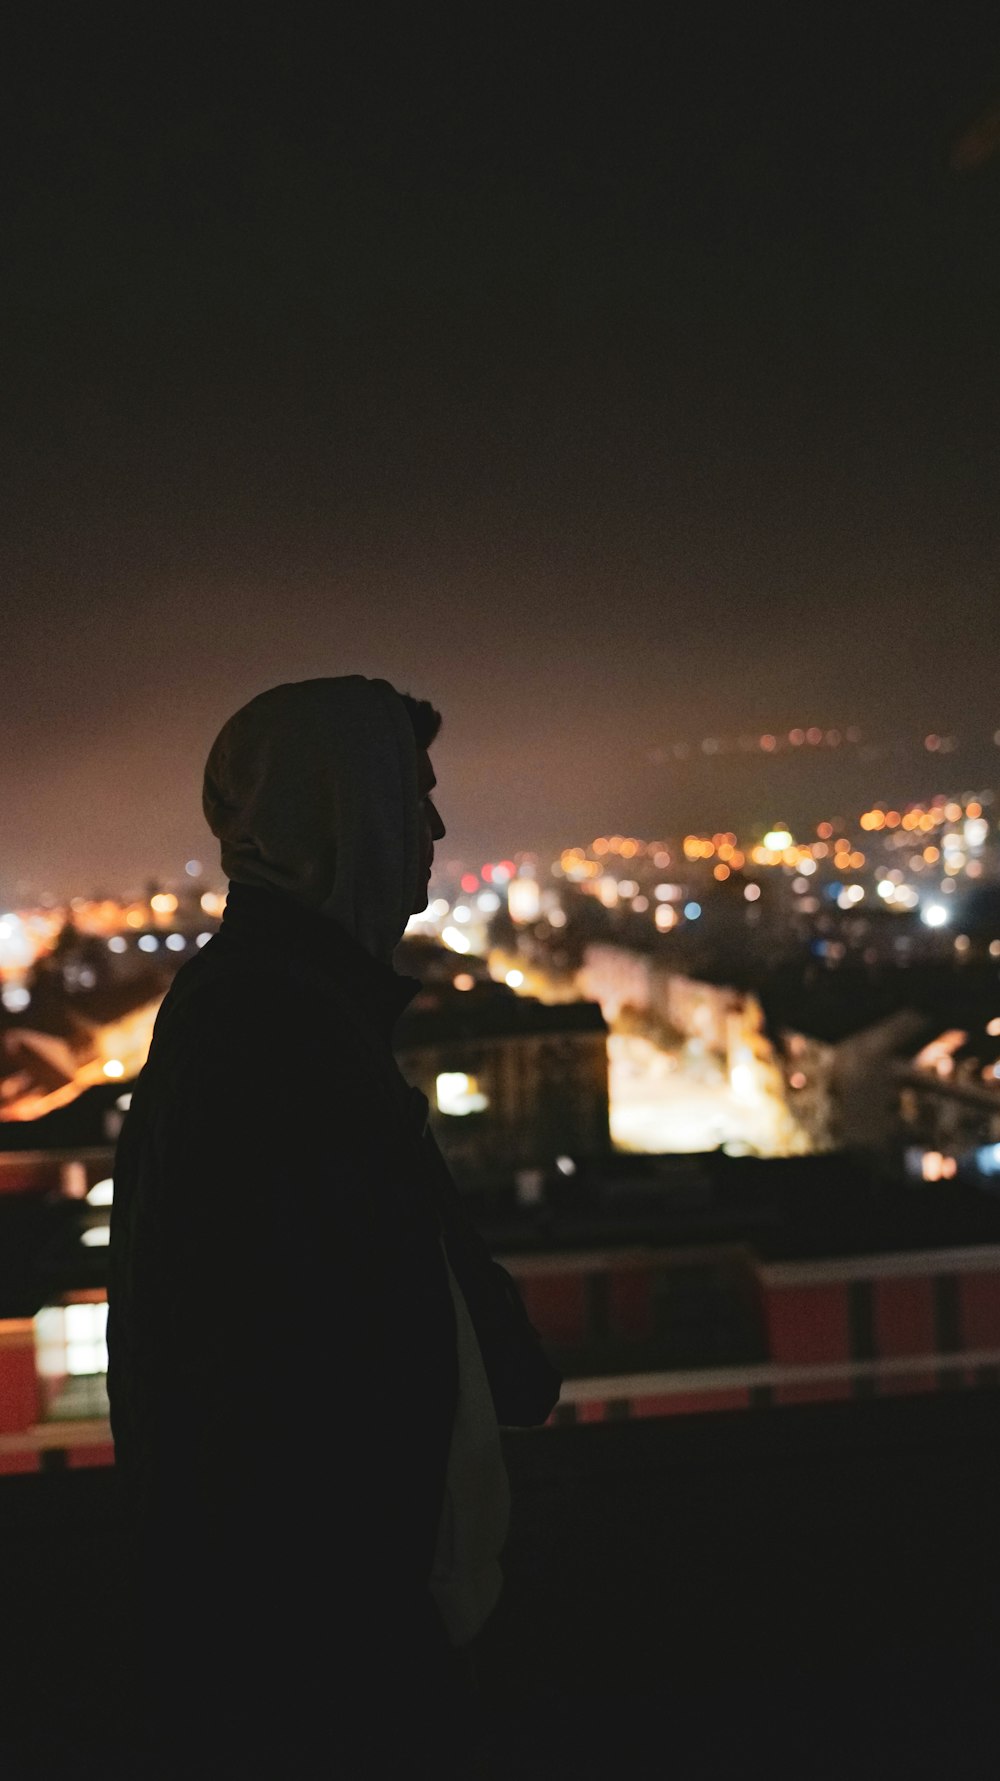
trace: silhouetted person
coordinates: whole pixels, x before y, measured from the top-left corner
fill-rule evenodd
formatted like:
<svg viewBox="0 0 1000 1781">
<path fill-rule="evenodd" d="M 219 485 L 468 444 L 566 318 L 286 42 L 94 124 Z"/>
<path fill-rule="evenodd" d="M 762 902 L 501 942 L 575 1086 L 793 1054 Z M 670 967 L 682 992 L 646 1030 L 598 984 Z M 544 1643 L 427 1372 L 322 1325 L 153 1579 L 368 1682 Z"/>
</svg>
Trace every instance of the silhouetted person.
<svg viewBox="0 0 1000 1781">
<path fill-rule="evenodd" d="M 541 1425 L 561 1387 L 511 1281 L 469 1221 L 427 1123 L 427 1099 L 402 1078 L 390 1049 L 394 1022 L 421 986 L 390 963 L 411 913 L 425 908 L 434 841 L 444 835 L 428 751 L 442 722 L 432 706 L 358 674 L 274 687 L 226 722 L 207 760 L 203 805 L 231 885 L 220 931 L 178 974 L 164 1001 L 118 1145 L 110 1251 L 109 1390 L 129 1579 L 125 1642 L 134 1659 L 121 1681 L 137 1773 L 187 1776 L 475 1776 L 478 1729 L 471 1647 L 499 1598 L 509 1499 L 497 1425 Z"/>
</svg>

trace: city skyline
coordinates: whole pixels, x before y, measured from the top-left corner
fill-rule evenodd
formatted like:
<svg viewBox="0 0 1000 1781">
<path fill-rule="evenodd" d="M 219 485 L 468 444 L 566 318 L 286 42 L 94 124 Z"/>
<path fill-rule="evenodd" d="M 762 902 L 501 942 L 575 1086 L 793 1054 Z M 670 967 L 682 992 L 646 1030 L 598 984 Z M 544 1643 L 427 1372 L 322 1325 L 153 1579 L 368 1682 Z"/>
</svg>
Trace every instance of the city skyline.
<svg viewBox="0 0 1000 1781">
<path fill-rule="evenodd" d="M 859 796 L 841 800 L 844 810 L 827 814 L 824 804 L 809 808 L 807 799 L 769 781 L 771 793 L 765 802 L 763 779 L 758 787 L 760 815 L 738 824 L 735 832 L 724 831 L 733 844 L 745 846 L 748 858 L 770 829 L 789 828 L 797 846 L 840 833 L 855 833 L 877 825 L 866 820 L 868 814 L 879 810 L 890 813 L 889 829 L 897 826 L 903 813 L 937 811 L 937 821 L 958 819 L 952 814 L 975 799 L 977 816 L 981 810 L 990 822 L 999 793 L 983 779 L 956 789 L 961 756 L 950 757 L 947 771 L 951 777 L 948 787 L 905 798 Z M 225 885 L 225 876 L 216 857 L 216 842 L 203 823 L 189 829 L 199 846 L 170 858 L 164 853 L 133 866 L 116 882 L 107 856 L 96 855 L 93 873 L 58 874 L 50 881 L 19 879 L 6 895 L 0 860 L 0 902 L 5 908 L 68 905 L 72 902 L 141 899 L 153 889 L 185 888 L 192 877 L 207 885 Z M 554 838 L 529 839 L 511 829 L 515 839 L 506 847 L 485 845 L 458 851 L 452 831 L 440 845 L 432 882 L 508 859 L 554 861 L 580 845 L 579 837 L 597 826 L 591 822 L 571 834 L 567 825 L 561 825 Z M 795 755 L 796 749 L 785 736 L 779 743 L 771 732 L 759 738 L 742 737 L 731 749 L 745 760 L 756 753 L 772 763 L 779 754 Z M 709 837 L 720 825 L 703 819 L 705 811 L 692 804 L 697 819 L 675 826 L 660 824 L 659 835 L 680 850 L 686 836 Z M 639 845 L 654 844 L 654 832 L 639 825 L 605 824 L 605 835 L 644 836 Z M 859 779 L 871 776 L 871 757 L 899 755 L 903 750 L 860 748 Z M 729 746 L 721 743 L 699 759 L 697 765 L 717 765 Z M 924 768 L 925 780 L 944 779 L 943 771 Z M 687 755 L 699 752 L 686 744 L 677 744 Z M 985 747 L 978 758 L 990 765 Z M 671 751 L 657 748 L 657 756 Z M 791 732 L 797 739 L 805 732 Z"/>
</svg>

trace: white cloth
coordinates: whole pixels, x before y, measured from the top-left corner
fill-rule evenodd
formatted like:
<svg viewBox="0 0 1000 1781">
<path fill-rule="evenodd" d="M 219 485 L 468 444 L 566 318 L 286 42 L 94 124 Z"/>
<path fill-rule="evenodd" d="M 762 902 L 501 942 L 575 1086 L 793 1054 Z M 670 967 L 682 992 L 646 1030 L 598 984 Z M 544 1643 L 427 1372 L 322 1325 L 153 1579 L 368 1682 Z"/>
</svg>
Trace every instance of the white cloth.
<svg viewBox="0 0 1000 1781">
<path fill-rule="evenodd" d="M 470 1313 L 444 1251 L 455 1312 L 458 1342 L 459 1387 L 436 1550 L 429 1587 L 454 1646 L 467 1645 L 485 1625 L 500 1595 L 503 1581 L 499 1558 L 508 1534 L 510 1505 L 509 1483 L 489 1384 Z"/>
<path fill-rule="evenodd" d="M 208 825 L 221 842 L 222 868 L 230 880 L 272 888 L 335 919 L 370 953 L 388 963 L 405 929 L 418 891 L 419 862 L 417 744 L 409 713 L 398 691 L 385 680 L 349 675 L 278 685 L 258 695 L 226 721 L 210 751 L 204 776 L 203 807 Z"/>
</svg>

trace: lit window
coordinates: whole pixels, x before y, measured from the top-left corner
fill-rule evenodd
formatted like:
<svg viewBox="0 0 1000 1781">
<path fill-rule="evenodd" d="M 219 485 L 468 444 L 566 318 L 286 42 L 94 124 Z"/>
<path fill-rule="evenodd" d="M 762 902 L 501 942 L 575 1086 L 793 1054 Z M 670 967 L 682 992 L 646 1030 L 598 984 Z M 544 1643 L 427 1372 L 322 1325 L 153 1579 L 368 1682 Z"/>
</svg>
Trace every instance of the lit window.
<svg viewBox="0 0 1000 1781">
<path fill-rule="evenodd" d="M 462 1072 L 443 1072 L 436 1076 L 436 1097 L 438 1109 L 442 1114 L 458 1117 L 485 1110 L 489 1104 L 486 1096 L 480 1092 L 477 1078 Z"/>
<path fill-rule="evenodd" d="M 106 1338 L 107 1302 L 44 1307 L 34 1318 L 37 1371 L 42 1378 L 56 1378 L 67 1375 L 82 1376 L 106 1373 L 108 1364 Z"/>
</svg>

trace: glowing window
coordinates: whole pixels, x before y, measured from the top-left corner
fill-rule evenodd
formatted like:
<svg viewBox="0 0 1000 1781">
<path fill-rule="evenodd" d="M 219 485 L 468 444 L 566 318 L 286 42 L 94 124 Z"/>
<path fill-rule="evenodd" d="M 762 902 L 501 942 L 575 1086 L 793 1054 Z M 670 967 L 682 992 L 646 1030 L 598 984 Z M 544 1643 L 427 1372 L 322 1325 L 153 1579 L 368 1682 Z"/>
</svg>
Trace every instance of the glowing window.
<svg viewBox="0 0 1000 1781">
<path fill-rule="evenodd" d="M 480 1090 L 477 1077 L 462 1072 L 442 1072 L 436 1076 L 436 1097 L 438 1109 L 441 1113 L 450 1116 L 459 1117 L 486 1110 L 489 1104 L 488 1099 Z"/>
<path fill-rule="evenodd" d="M 107 1303 L 103 1302 L 44 1307 L 34 1318 L 37 1369 L 40 1377 L 55 1378 L 64 1375 L 81 1376 L 107 1373 L 107 1347 L 106 1343 Z"/>
</svg>

